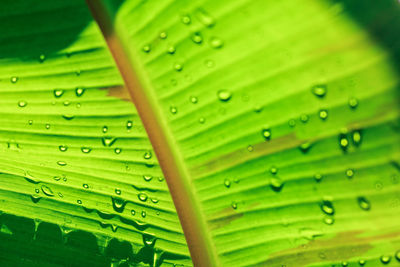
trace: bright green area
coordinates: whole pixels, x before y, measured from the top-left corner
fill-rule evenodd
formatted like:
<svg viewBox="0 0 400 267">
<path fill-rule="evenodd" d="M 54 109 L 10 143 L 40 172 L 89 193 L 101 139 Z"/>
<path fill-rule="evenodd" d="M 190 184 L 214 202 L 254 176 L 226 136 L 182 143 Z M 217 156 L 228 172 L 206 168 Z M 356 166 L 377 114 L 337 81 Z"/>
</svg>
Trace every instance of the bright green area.
<svg viewBox="0 0 400 267">
<path fill-rule="evenodd" d="M 177 162 L 187 167 L 196 194 L 213 239 L 210 249 L 215 249 L 223 266 L 343 266 L 359 266 L 359 261 L 365 260 L 369 266 L 381 266 L 381 256 L 391 256 L 391 267 L 400 264 L 393 255 L 400 249 L 399 106 L 399 39 L 399 4 L 395 1 L 329 1 L 317 0 L 247 1 L 200 1 L 126 1 L 119 7 L 112 8 L 112 1 L 105 1 L 113 12 L 117 31 L 130 51 L 141 79 L 148 82 L 146 89 L 152 91 L 184 162 Z"/>
<path fill-rule="evenodd" d="M 139 117 L 132 103 L 108 95 L 121 90 L 123 83 L 101 34 L 83 1 L 22 1 L 10 1 L 0 13 L 0 130 L 0 212 L 0 266 L 101 266 L 137 264 L 141 266 L 157 265 L 161 262 L 191 265 L 188 249 L 167 186 Z"/>
<path fill-rule="evenodd" d="M 258 0 L 150 1 L 126 0 L 112 11 L 118 31 L 133 56 L 141 79 L 148 81 L 146 89 L 151 91 L 184 160 L 181 164 L 189 170 L 195 193 L 209 229 L 212 240 L 211 249 L 215 249 L 222 266 L 264 266 L 273 267 L 330 266 L 376 266 L 399 266 L 400 259 L 400 207 L 399 68 L 400 40 L 400 11 L 397 1 Z M 6 266 L 59 266 L 67 263 L 79 266 L 117 266 L 191 264 L 186 243 L 164 179 L 142 125 L 133 105 L 114 96 L 123 83 L 100 34 L 82 1 L 7 1 L 0 11 L 0 212 L 0 263 Z"/>
</svg>

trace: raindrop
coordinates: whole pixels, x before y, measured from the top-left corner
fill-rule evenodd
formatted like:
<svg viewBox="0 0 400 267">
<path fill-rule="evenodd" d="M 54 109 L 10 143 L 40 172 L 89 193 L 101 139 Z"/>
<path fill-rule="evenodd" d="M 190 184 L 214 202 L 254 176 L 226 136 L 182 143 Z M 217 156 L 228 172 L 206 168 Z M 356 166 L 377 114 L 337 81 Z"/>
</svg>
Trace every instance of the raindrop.
<svg viewBox="0 0 400 267">
<path fill-rule="evenodd" d="M 399 250 L 395 253 L 395 257 L 397 261 L 400 261 L 400 250 Z"/>
<path fill-rule="evenodd" d="M 334 215 L 335 210 L 334 209 L 333 204 L 332 202 L 328 200 L 324 200 L 321 205 L 321 209 L 325 214 L 330 215 Z"/>
<path fill-rule="evenodd" d="M 339 137 L 339 144 L 340 148 L 344 151 L 342 152 L 347 152 L 348 147 L 349 145 L 349 141 L 346 134 L 340 134 Z"/>
<path fill-rule="evenodd" d="M 151 181 L 153 177 L 150 175 L 143 175 L 144 180 L 148 182 Z"/>
<path fill-rule="evenodd" d="M 88 189 L 89 187 L 89 185 L 87 184 L 83 184 L 83 188 Z"/>
<path fill-rule="evenodd" d="M 68 147 L 65 145 L 60 145 L 59 148 L 60 151 L 64 152 L 68 150 Z"/>
<path fill-rule="evenodd" d="M 131 215 L 135 216 L 134 215 L 136 214 L 135 210 L 131 210 Z"/>
<path fill-rule="evenodd" d="M 210 44 L 212 48 L 217 49 L 222 48 L 224 44 L 222 40 L 216 37 L 212 37 L 210 40 Z"/>
<path fill-rule="evenodd" d="M 314 179 L 318 182 L 320 182 L 322 180 L 323 176 L 319 173 L 318 173 L 314 175 Z"/>
<path fill-rule="evenodd" d="M 274 175 L 276 175 L 278 171 L 278 169 L 274 166 L 273 165 L 270 169 L 270 173 Z"/>
<path fill-rule="evenodd" d="M 366 261 L 364 260 L 359 260 L 359 265 L 363 266 L 364 264 L 365 266 Z"/>
<path fill-rule="evenodd" d="M 50 124 L 46 124 L 45 127 L 46 129 L 50 129 Z"/>
<path fill-rule="evenodd" d="M 34 124 L 33 123 L 33 120 L 29 120 L 28 123 L 30 125 Z"/>
<path fill-rule="evenodd" d="M 319 115 L 320 119 L 325 120 L 327 119 L 328 115 L 328 111 L 324 109 L 323 109 L 319 111 Z"/>
<path fill-rule="evenodd" d="M 146 44 L 148 45 L 144 45 L 142 49 L 145 53 L 149 53 L 151 51 L 151 47 L 150 44 Z"/>
<path fill-rule="evenodd" d="M 122 194 L 120 193 L 122 193 L 120 189 L 116 188 L 115 190 L 115 194 L 120 195 Z"/>
<path fill-rule="evenodd" d="M 354 170 L 352 169 L 347 169 L 345 173 L 346 173 L 346 175 L 349 179 L 353 177 L 354 175 Z"/>
<path fill-rule="evenodd" d="M 194 96 L 191 96 L 190 99 L 191 103 L 196 104 L 198 102 L 198 98 Z"/>
<path fill-rule="evenodd" d="M 189 25 L 191 23 L 191 19 L 189 15 L 183 15 L 181 18 L 181 22 L 186 25 Z"/>
<path fill-rule="evenodd" d="M 10 81 L 11 79 L 11 83 L 16 83 L 17 82 L 19 78 L 15 76 L 11 77 Z"/>
<path fill-rule="evenodd" d="M 157 203 L 160 201 L 156 198 L 151 198 L 152 203 L 156 204 Z"/>
<path fill-rule="evenodd" d="M 82 203 L 82 201 L 78 199 L 77 202 L 80 206 Z"/>
<path fill-rule="evenodd" d="M 366 211 L 370 210 L 371 206 L 369 201 L 364 197 L 358 197 L 357 200 L 358 204 L 360 207 L 362 209 Z"/>
<path fill-rule="evenodd" d="M 63 104 L 64 106 L 68 106 L 72 103 L 69 101 L 64 101 Z"/>
<path fill-rule="evenodd" d="M 116 139 L 117 138 L 111 137 L 103 137 L 102 140 L 103 145 L 108 147 L 112 146 L 115 143 Z"/>
<path fill-rule="evenodd" d="M 224 182 L 225 187 L 228 188 L 231 186 L 231 181 L 229 179 L 225 179 Z"/>
<path fill-rule="evenodd" d="M 231 92 L 227 91 L 229 90 L 222 89 L 217 92 L 217 95 L 220 101 L 226 102 L 230 100 L 232 96 Z"/>
<path fill-rule="evenodd" d="M 67 115 L 62 115 L 63 118 L 67 120 L 71 120 L 74 119 L 74 115 L 70 114 L 65 114 Z"/>
<path fill-rule="evenodd" d="M 57 161 L 57 164 L 60 166 L 65 166 L 68 164 L 66 162 L 62 161 Z"/>
<path fill-rule="evenodd" d="M 81 147 L 81 151 L 84 153 L 90 153 L 92 149 L 88 147 Z"/>
<path fill-rule="evenodd" d="M 196 13 L 196 16 L 198 19 L 204 26 L 209 27 L 213 27 L 215 24 L 215 19 L 203 9 L 201 8 L 199 8 Z"/>
<path fill-rule="evenodd" d="M 52 190 L 48 186 L 44 185 L 42 185 L 41 188 L 42 191 L 45 195 L 53 197 L 51 196 L 54 196 L 54 194 Z"/>
<path fill-rule="evenodd" d="M 41 197 L 36 195 L 31 195 L 31 199 L 33 203 L 36 203 L 40 201 Z"/>
<path fill-rule="evenodd" d="M 203 37 L 202 37 L 200 32 L 196 32 L 191 35 L 191 39 L 194 43 L 199 44 L 201 44 L 203 40 Z"/>
<path fill-rule="evenodd" d="M 362 139 L 361 132 L 360 130 L 354 130 L 351 135 L 352 137 L 352 141 L 354 145 L 354 146 L 358 147 L 361 143 Z"/>
<path fill-rule="evenodd" d="M 348 103 L 351 109 L 353 109 L 357 108 L 358 104 L 358 100 L 356 98 L 352 97 L 350 99 L 349 97 Z"/>
<path fill-rule="evenodd" d="M 145 193 L 139 193 L 138 195 L 138 199 L 143 202 L 147 201 L 148 197 Z"/>
<path fill-rule="evenodd" d="M 122 213 L 125 207 L 126 203 L 123 199 L 119 198 L 112 197 L 112 205 L 114 210 L 119 213 Z"/>
<path fill-rule="evenodd" d="M 53 93 L 56 98 L 60 98 L 64 93 L 64 90 L 59 89 L 55 89 L 53 92 Z"/>
<path fill-rule="evenodd" d="M 309 116 L 305 114 L 302 114 L 300 117 L 301 122 L 305 123 L 309 120 Z"/>
<path fill-rule="evenodd" d="M 122 150 L 121 148 L 115 148 L 114 150 L 115 154 L 120 154 Z"/>
<path fill-rule="evenodd" d="M 282 189 L 284 185 L 284 184 L 283 180 L 278 177 L 273 177 L 271 178 L 270 179 L 270 186 L 272 190 L 276 192 L 280 192 Z"/>
<path fill-rule="evenodd" d="M 176 52 L 176 48 L 172 45 L 170 45 L 169 47 L 168 45 L 167 52 L 169 54 L 174 54 Z"/>
<path fill-rule="evenodd" d="M 290 119 L 288 122 L 289 126 L 293 128 L 294 127 L 296 126 L 296 122 L 295 119 Z"/>
<path fill-rule="evenodd" d="M 330 217 L 326 216 L 328 217 L 325 217 L 323 221 L 324 221 L 325 224 L 329 225 L 333 225 L 334 223 L 334 218 Z"/>
<path fill-rule="evenodd" d="M 233 209 L 237 209 L 237 203 L 234 201 L 231 202 L 231 206 Z"/>
<path fill-rule="evenodd" d="M 180 63 L 175 63 L 174 65 L 174 69 L 179 72 L 182 71 L 183 67 L 184 66 Z"/>
<path fill-rule="evenodd" d="M 214 61 L 210 60 L 206 60 L 205 62 L 205 66 L 209 68 L 211 68 L 215 66 L 215 65 Z"/>
<path fill-rule="evenodd" d="M 247 148 L 248 151 L 251 152 L 254 150 L 254 147 L 251 145 L 250 144 Z"/>
<path fill-rule="evenodd" d="M 343 261 L 341 265 L 343 266 L 341 267 L 347 267 L 348 266 L 348 262 L 344 261 L 344 263 Z"/>
<path fill-rule="evenodd" d="M 107 133 L 108 131 L 108 127 L 107 126 L 103 126 L 102 131 L 103 133 Z"/>
<path fill-rule="evenodd" d="M 168 34 L 164 31 L 160 33 L 159 36 L 161 39 L 166 39 L 168 35 L 166 35 Z"/>
<path fill-rule="evenodd" d="M 391 260 L 391 256 L 387 255 L 382 255 L 380 258 L 381 262 L 384 264 L 388 264 Z"/>
<path fill-rule="evenodd" d="M 130 120 L 128 120 L 126 124 L 127 131 L 128 130 L 130 130 L 133 126 L 133 122 Z"/>
<path fill-rule="evenodd" d="M 141 214 L 141 215 L 144 219 L 146 216 L 146 211 L 142 211 Z"/>
<path fill-rule="evenodd" d="M 82 88 L 78 87 L 79 88 L 76 88 L 75 92 L 77 97 L 80 97 L 84 94 L 85 90 L 86 89 Z"/>
<path fill-rule="evenodd" d="M 311 143 L 309 142 L 306 142 L 302 143 L 299 147 L 299 148 L 301 151 L 301 152 L 305 154 L 306 153 L 310 150 L 311 146 Z"/>
<path fill-rule="evenodd" d="M 143 156 L 145 160 L 146 159 L 147 160 L 152 158 L 152 153 L 150 151 L 148 151 L 146 152 L 145 153 Z"/>
<path fill-rule="evenodd" d="M 39 62 L 42 63 L 45 61 L 46 57 L 44 54 L 41 54 L 39 57 Z"/>
<path fill-rule="evenodd" d="M 170 112 L 173 114 L 176 114 L 177 112 L 177 108 L 175 106 L 171 106 L 170 108 Z"/>
<path fill-rule="evenodd" d="M 265 140 L 270 140 L 271 136 L 271 130 L 269 128 L 265 128 L 261 130 L 263 131 L 261 132 L 263 137 L 264 137 Z"/>
<path fill-rule="evenodd" d="M 205 122 L 205 118 L 204 117 L 200 117 L 199 119 L 199 123 L 204 124 Z"/>
<path fill-rule="evenodd" d="M 312 88 L 312 93 L 316 96 L 322 98 L 326 95 L 327 91 L 327 89 L 325 85 L 317 85 Z"/>
<path fill-rule="evenodd" d="M 26 107 L 27 106 L 27 102 L 25 101 L 19 101 L 18 104 L 19 107 Z"/>
</svg>

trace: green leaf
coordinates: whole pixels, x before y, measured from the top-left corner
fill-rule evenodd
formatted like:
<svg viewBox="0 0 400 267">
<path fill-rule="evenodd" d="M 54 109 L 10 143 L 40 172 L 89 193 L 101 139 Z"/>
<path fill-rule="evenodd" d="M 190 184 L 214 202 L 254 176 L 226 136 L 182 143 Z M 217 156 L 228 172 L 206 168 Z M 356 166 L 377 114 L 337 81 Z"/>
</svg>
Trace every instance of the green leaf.
<svg viewBox="0 0 400 267">
<path fill-rule="evenodd" d="M 0 49 L 2 76 L 0 80 L 0 149 L 2 156 L 0 163 L 1 239 L 16 245 L 0 247 L 5 263 L 61 265 L 69 261 L 79 266 L 86 265 L 89 257 L 96 257 L 95 265 L 176 264 L 206 266 L 373 266 L 399 264 L 400 194 L 399 78 L 400 42 L 400 7 L 396 1 L 331 1 L 327 0 L 237 1 L 134 1 L 88 0 L 89 6 L 102 31 L 115 64 L 86 6 L 78 1 L 44 1 L 33 6 L 23 1 L 11 2 L 0 13 L 3 24 Z M 66 239 L 66 244 L 53 241 L 58 234 Z M 46 254 L 49 244 L 56 244 L 54 252 Z M 18 246 L 30 252 L 21 258 Z M 128 90 L 138 111 L 129 100 Z"/>
</svg>

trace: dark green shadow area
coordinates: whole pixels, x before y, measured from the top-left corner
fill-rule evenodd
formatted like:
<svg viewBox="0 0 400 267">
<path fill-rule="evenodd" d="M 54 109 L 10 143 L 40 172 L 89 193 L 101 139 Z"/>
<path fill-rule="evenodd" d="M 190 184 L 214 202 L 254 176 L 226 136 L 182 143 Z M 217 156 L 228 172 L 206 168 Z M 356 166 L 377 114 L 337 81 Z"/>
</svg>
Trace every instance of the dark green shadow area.
<svg viewBox="0 0 400 267">
<path fill-rule="evenodd" d="M 86 28 L 92 18 L 84 0 L 2 0 L 0 8 L 0 59 L 9 58 L 19 58 L 28 60 L 34 58 L 39 59 L 41 54 L 50 55 L 56 53 L 74 42 L 81 31 Z"/>
</svg>

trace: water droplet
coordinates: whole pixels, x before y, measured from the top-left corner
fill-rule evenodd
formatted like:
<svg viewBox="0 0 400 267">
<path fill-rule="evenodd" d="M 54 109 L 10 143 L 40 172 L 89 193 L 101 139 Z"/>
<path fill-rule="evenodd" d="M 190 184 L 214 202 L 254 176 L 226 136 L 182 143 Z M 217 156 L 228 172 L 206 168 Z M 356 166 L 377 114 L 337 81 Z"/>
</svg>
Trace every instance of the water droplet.
<svg viewBox="0 0 400 267">
<path fill-rule="evenodd" d="M 380 259 L 383 264 L 387 264 L 390 263 L 391 259 L 391 256 L 387 255 L 382 255 L 380 258 Z"/>
<path fill-rule="evenodd" d="M 209 68 L 211 68 L 215 66 L 215 65 L 214 61 L 210 60 L 206 60 L 205 62 L 205 66 Z"/>
<path fill-rule="evenodd" d="M 36 203 L 40 201 L 41 197 L 37 195 L 31 195 L 31 199 L 33 203 Z"/>
<path fill-rule="evenodd" d="M 189 15 L 183 15 L 181 18 L 181 22 L 186 25 L 189 25 L 191 23 L 191 19 Z"/>
<path fill-rule="evenodd" d="M 78 199 L 77 202 L 77 204 L 81 205 L 82 203 L 82 201 Z"/>
<path fill-rule="evenodd" d="M 174 54 L 176 52 L 176 48 L 172 45 L 170 45 L 169 47 L 168 45 L 167 52 L 169 54 Z"/>
<path fill-rule="evenodd" d="M 80 108 L 81 106 L 80 102 L 79 104 L 78 102 L 76 105 L 76 108 Z"/>
<path fill-rule="evenodd" d="M 319 111 L 319 116 L 321 120 L 326 120 L 328 116 L 328 111 L 324 109 L 323 109 Z"/>
<path fill-rule="evenodd" d="M 334 223 L 334 218 L 326 216 L 324 219 L 324 223 L 328 225 L 333 225 Z"/>
<path fill-rule="evenodd" d="M 152 153 L 150 151 L 146 151 L 148 152 L 145 152 L 143 156 L 145 160 L 146 159 L 147 160 L 152 158 Z"/>
<path fill-rule="evenodd" d="M 171 106 L 170 108 L 170 112 L 173 114 L 176 114 L 177 112 L 177 108 L 175 106 Z"/>
<path fill-rule="evenodd" d="M 58 196 L 61 198 L 63 198 L 63 194 L 60 192 L 59 191 Z"/>
<path fill-rule="evenodd" d="M 208 27 L 213 27 L 215 24 L 215 20 L 208 12 L 201 8 L 199 8 L 196 12 L 196 16 L 199 21 L 205 26 Z"/>
<path fill-rule="evenodd" d="M 199 123 L 202 124 L 206 123 L 205 122 L 205 118 L 204 117 L 200 117 L 199 119 Z"/>
<path fill-rule="evenodd" d="M 46 57 L 44 54 L 41 54 L 39 57 L 39 62 L 42 63 L 45 61 Z"/>
<path fill-rule="evenodd" d="M 67 115 L 62 115 L 63 118 L 67 120 L 71 120 L 74 119 L 75 116 L 71 114 L 65 114 Z"/>
<path fill-rule="evenodd" d="M 270 173 L 274 175 L 276 175 L 278 171 L 278 169 L 274 166 L 273 165 L 270 169 Z"/>
<path fill-rule="evenodd" d="M 39 189 L 35 189 L 35 193 L 39 194 L 40 190 Z"/>
<path fill-rule="evenodd" d="M 114 150 L 115 154 L 120 154 L 122 150 L 121 148 L 115 148 Z"/>
<path fill-rule="evenodd" d="M 327 200 L 323 200 L 323 201 L 320 207 L 321 207 L 321 209 L 325 214 L 330 215 L 334 215 L 335 209 L 334 211 L 333 203 L 331 201 Z"/>
<path fill-rule="evenodd" d="M 233 209 L 237 209 L 237 203 L 234 201 L 231 202 L 231 206 Z"/>
<path fill-rule="evenodd" d="M 305 154 L 306 153 L 310 150 L 311 146 L 312 146 L 310 142 L 306 142 L 302 143 L 299 147 L 299 148 L 301 151 L 301 152 Z"/>
<path fill-rule="evenodd" d="M 19 107 L 26 107 L 27 106 L 27 102 L 25 101 L 19 101 L 18 104 Z"/>
<path fill-rule="evenodd" d="M 143 175 L 144 180 L 148 182 L 152 180 L 153 176 L 149 175 Z"/>
<path fill-rule="evenodd" d="M 11 77 L 10 81 L 11 79 L 11 83 L 16 83 L 17 82 L 19 78 L 15 76 Z"/>
<path fill-rule="evenodd" d="M 152 203 L 157 204 L 159 201 L 157 198 L 151 198 Z"/>
<path fill-rule="evenodd" d="M 68 164 L 66 162 L 62 161 L 57 161 L 57 164 L 60 166 L 65 166 Z"/>
<path fill-rule="evenodd" d="M 270 140 L 271 136 L 271 130 L 268 128 L 263 128 L 262 131 L 262 136 L 263 136 L 265 140 L 268 140 L 266 141 Z"/>
<path fill-rule="evenodd" d="M 148 197 L 145 193 L 140 193 L 139 192 L 138 197 L 139 200 L 144 202 L 147 201 Z"/>
<path fill-rule="evenodd" d="M 60 151 L 64 152 L 68 150 L 68 147 L 65 145 L 60 145 L 59 148 Z"/>
<path fill-rule="evenodd" d="M 83 188 L 88 189 L 89 187 L 89 185 L 87 184 L 83 184 Z"/>
<path fill-rule="evenodd" d="M 346 175 L 348 178 L 352 178 L 354 175 L 354 170 L 352 169 L 347 169 L 345 173 L 346 173 Z"/>
<path fill-rule="evenodd" d="M 370 210 L 371 206 L 369 201 L 364 197 L 358 197 L 357 200 L 358 204 L 360 207 L 362 209 L 366 211 Z"/>
<path fill-rule="evenodd" d="M 196 104 L 198 102 L 198 98 L 194 96 L 191 96 L 190 99 L 191 103 Z"/>
<path fill-rule="evenodd" d="M 395 257 L 397 261 L 400 261 L 400 250 L 399 250 L 395 253 Z"/>
<path fill-rule="evenodd" d="M 251 152 L 254 150 L 253 146 L 251 145 L 250 144 L 247 148 L 248 151 Z"/>
<path fill-rule="evenodd" d="M 29 120 L 28 123 L 30 125 L 34 124 L 33 123 L 33 120 Z"/>
<path fill-rule="evenodd" d="M 133 217 L 136 213 L 135 210 L 131 210 L 131 214 Z"/>
<path fill-rule="evenodd" d="M 68 106 L 72 103 L 69 101 L 64 101 L 63 104 L 64 106 Z"/>
<path fill-rule="evenodd" d="M 354 145 L 354 146 L 358 147 L 361 143 L 362 139 L 361 132 L 360 130 L 354 130 L 351 135 L 352 135 L 352 141 Z"/>
<path fill-rule="evenodd" d="M 210 40 L 210 44 L 212 48 L 217 49 L 222 48 L 224 44 L 222 40 L 216 37 L 212 37 Z"/>
<path fill-rule="evenodd" d="M 103 133 L 107 133 L 108 131 L 108 127 L 107 126 L 103 126 L 102 131 Z"/>
<path fill-rule="evenodd" d="M 200 32 L 196 32 L 191 35 L 191 39 L 194 43 L 199 44 L 201 44 L 203 40 L 203 38 Z"/>
<path fill-rule="evenodd" d="M 126 203 L 126 201 L 124 201 L 124 200 L 120 198 L 112 197 L 112 205 L 114 210 L 119 213 L 122 213 L 125 207 Z"/>
<path fill-rule="evenodd" d="M 142 211 L 141 214 L 141 215 L 144 219 L 146 216 L 146 211 Z"/>
<path fill-rule="evenodd" d="M 56 98 L 60 98 L 64 93 L 64 90 L 59 89 L 55 89 L 53 92 L 53 93 Z"/>
<path fill-rule="evenodd" d="M 343 266 L 341 267 L 347 267 L 348 266 L 348 262 L 344 261 L 344 263 L 343 261 L 341 265 Z"/>
<path fill-rule="evenodd" d="M 120 195 L 122 194 L 120 193 L 122 193 L 120 189 L 116 188 L 115 190 L 115 194 Z"/>
<path fill-rule="evenodd" d="M 81 151 L 84 153 L 90 153 L 92 149 L 88 147 L 81 147 Z"/>
<path fill-rule="evenodd" d="M 80 97 L 84 94 L 85 90 L 86 89 L 82 88 L 78 87 L 79 88 L 76 88 L 75 92 L 77 97 Z"/>
<path fill-rule="evenodd" d="M 296 126 L 296 122 L 295 119 L 291 119 L 288 121 L 288 125 L 292 128 Z"/>
<path fill-rule="evenodd" d="M 365 265 L 366 261 L 364 260 L 359 260 L 359 265 L 361 266 Z"/>
<path fill-rule="evenodd" d="M 148 45 L 144 45 L 142 49 L 145 53 L 149 53 L 151 51 L 151 47 L 150 44 L 146 44 Z"/>
<path fill-rule="evenodd" d="M 229 179 L 225 179 L 224 182 L 225 187 L 228 188 L 231 186 L 231 181 Z"/>
<path fill-rule="evenodd" d="M 320 182 L 322 180 L 323 176 L 319 173 L 318 173 L 314 175 L 314 179 L 318 182 Z"/>
<path fill-rule="evenodd" d="M 113 145 L 116 141 L 116 138 L 112 137 L 103 137 L 102 140 L 103 145 L 109 147 Z"/>
<path fill-rule="evenodd" d="M 351 109 L 353 109 L 357 108 L 358 104 L 358 100 L 356 98 L 352 97 L 350 99 L 349 97 L 348 103 Z"/>
<path fill-rule="evenodd" d="M 230 100 L 232 96 L 232 95 L 228 90 L 222 89 L 217 92 L 217 95 L 220 101 L 226 102 Z"/>
<path fill-rule="evenodd" d="M 44 185 L 42 185 L 41 188 L 42 191 L 45 195 L 53 197 L 54 195 L 53 191 L 48 186 Z"/>
<path fill-rule="evenodd" d="M 305 123 L 309 120 L 309 116 L 305 114 L 302 114 L 300 117 L 301 122 Z"/>
<path fill-rule="evenodd" d="M 348 147 L 349 145 L 349 141 L 346 134 L 340 134 L 339 137 L 339 144 L 340 148 L 344 151 L 342 152 L 347 152 Z"/>
<path fill-rule="evenodd" d="M 128 120 L 126 124 L 127 131 L 128 130 L 130 130 L 133 126 L 133 122 L 130 120 Z"/>
<path fill-rule="evenodd" d="M 174 69 L 179 72 L 182 71 L 183 67 L 184 66 L 180 63 L 175 63 L 174 65 Z"/>
<path fill-rule="evenodd" d="M 45 127 L 46 129 L 50 129 L 50 124 L 46 124 Z"/>
<path fill-rule="evenodd" d="M 278 177 L 271 177 L 269 183 L 270 181 L 270 186 L 272 190 L 276 192 L 280 192 L 282 189 L 284 185 L 284 184 L 283 180 Z"/>
<path fill-rule="evenodd" d="M 62 178 L 59 176 L 54 176 L 53 179 L 57 181 L 58 181 Z"/>
<path fill-rule="evenodd" d="M 161 39 L 166 39 L 168 35 L 166 35 L 168 34 L 164 31 L 160 33 L 159 36 Z"/>
<path fill-rule="evenodd" d="M 327 91 L 327 89 L 325 85 L 317 85 L 312 88 L 312 93 L 316 96 L 322 98 L 326 95 Z"/>
</svg>

